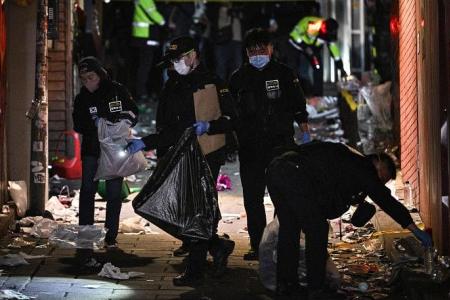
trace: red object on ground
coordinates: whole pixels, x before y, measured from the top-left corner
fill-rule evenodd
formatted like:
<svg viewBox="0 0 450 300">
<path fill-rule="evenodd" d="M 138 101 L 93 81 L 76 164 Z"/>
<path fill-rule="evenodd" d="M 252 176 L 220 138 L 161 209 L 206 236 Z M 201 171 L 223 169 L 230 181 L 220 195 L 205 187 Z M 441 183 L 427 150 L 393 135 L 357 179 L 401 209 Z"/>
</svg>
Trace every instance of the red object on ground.
<svg viewBox="0 0 450 300">
<path fill-rule="evenodd" d="M 64 178 L 69 179 L 77 179 L 81 178 L 82 171 L 81 156 L 81 143 L 79 134 L 72 130 L 63 132 L 60 137 L 58 143 L 56 150 L 56 157 L 52 161 L 52 167 L 57 175 Z M 59 147 L 62 141 L 66 141 L 62 136 L 72 139 L 73 149 L 71 152 L 73 153 L 73 157 L 65 156 L 59 156 Z"/>
</svg>

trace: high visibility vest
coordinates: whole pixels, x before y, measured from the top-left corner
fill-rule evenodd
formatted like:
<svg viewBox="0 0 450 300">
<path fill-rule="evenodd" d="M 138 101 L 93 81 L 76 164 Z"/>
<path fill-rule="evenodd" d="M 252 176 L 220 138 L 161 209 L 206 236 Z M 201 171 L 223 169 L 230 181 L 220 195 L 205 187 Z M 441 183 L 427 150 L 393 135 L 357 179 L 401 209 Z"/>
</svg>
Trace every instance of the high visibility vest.
<svg viewBox="0 0 450 300">
<path fill-rule="evenodd" d="M 150 25 L 156 25 L 163 26 L 165 23 L 164 17 L 158 12 L 153 0 L 134 0 L 134 13 L 132 27 L 132 36 L 139 38 L 150 38 Z"/>
<path fill-rule="evenodd" d="M 318 37 L 322 24 L 325 20 L 323 18 L 311 16 L 308 16 L 301 19 L 290 33 L 290 39 L 299 46 L 303 42 L 308 45 L 316 47 L 322 46 L 326 41 Z M 340 52 L 339 48 L 335 42 L 329 42 L 328 47 L 335 61 L 340 59 Z"/>
</svg>

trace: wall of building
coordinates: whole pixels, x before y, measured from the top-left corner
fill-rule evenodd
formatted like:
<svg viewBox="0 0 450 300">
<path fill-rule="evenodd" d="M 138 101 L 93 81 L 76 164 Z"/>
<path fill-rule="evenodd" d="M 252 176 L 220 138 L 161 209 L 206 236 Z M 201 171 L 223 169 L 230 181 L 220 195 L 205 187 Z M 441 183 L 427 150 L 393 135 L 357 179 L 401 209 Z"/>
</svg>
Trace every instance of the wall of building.
<svg viewBox="0 0 450 300">
<path fill-rule="evenodd" d="M 399 18 L 400 22 L 399 43 L 399 50 L 400 106 L 400 123 L 401 130 L 400 135 L 401 149 L 401 168 L 404 181 L 408 181 L 417 189 L 419 185 L 418 182 L 418 147 L 417 110 L 417 76 L 416 31 L 416 8 L 415 1 L 405 0 L 399 0 Z"/>
<path fill-rule="evenodd" d="M 442 217 L 441 194 L 441 167 L 440 132 L 440 117 L 441 113 L 440 108 L 440 62 L 446 56 L 440 53 L 439 40 L 440 33 L 439 22 L 439 12 L 440 8 L 437 1 L 419 0 L 416 5 L 418 16 L 416 24 L 417 29 L 418 53 L 417 51 L 418 95 L 418 117 L 419 139 L 419 165 L 418 165 L 420 188 L 420 213 L 423 220 L 427 226 L 433 228 L 433 240 L 438 249 L 442 250 Z"/>
<path fill-rule="evenodd" d="M 30 122 L 26 117 L 26 113 L 35 95 L 35 72 L 36 50 L 36 33 L 37 1 L 34 1 L 29 5 L 23 7 L 15 4 L 15 1 L 6 1 L 7 33 L 7 59 L 6 63 L 7 75 L 6 116 L 6 126 L 8 177 L 9 180 L 25 180 L 29 187 L 30 143 Z"/>
<path fill-rule="evenodd" d="M 64 131 L 71 127 L 70 113 L 72 100 L 72 71 L 71 67 L 72 63 L 71 50 L 72 52 L 71 31 L 71 1 L 59 1 L 59 9 L 58 16 L 59 20 L 58 27 L 58 39 L 51 41 L 49 48 L 49 72 L 48 76 L 49 116 L 49 150 L 50 158 L 55 154 L 59 139 Z M 65 152 L 65 143 L 59 143 L 59 151 Z"/>
</svg>

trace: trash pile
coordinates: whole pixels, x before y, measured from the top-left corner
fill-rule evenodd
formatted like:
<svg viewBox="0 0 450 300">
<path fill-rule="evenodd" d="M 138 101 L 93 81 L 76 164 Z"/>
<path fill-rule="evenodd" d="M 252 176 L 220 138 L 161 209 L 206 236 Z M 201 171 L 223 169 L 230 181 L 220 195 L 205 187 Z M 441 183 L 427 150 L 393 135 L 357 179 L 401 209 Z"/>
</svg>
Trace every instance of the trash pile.
<svg viewBox="0 0 450 300">
<path fill-rule="evenodd" d="M 349 146 L 357 146 L 364 154 L 368 154 L 389 149 L 394 148 L 393 129 L 393 118 L 391 114 L 392 109 L 391 82 L 389 81 L 379 85 L 376 77 L 369 78 L 367 84 L 362 84 L 356 77 L 350 76 L 347 81 L 342 81 L 337 84 L 339 92 L 339 108 L 341 119 L 345 134 L 344 135 L 349 142 Z"/>
<path fill-rule="evenodd" d="M 307 102 L 308 122 L 310 130 L 311 139 L 315 140 L 337 142 L 347 142 L 344 138 L 344 132 L 342 129 L 341 122 L 339 116 L 339 111 L 337 105 L 338 104 L 337 97 L 325 96 L 323 97 L 313 97 L 308 99 Z M 301 133 L 296 135 L 296 142 L 299 143 L 302 139 Z M 298 128 L 295 129 L 298 133 Z"/>
</svg>

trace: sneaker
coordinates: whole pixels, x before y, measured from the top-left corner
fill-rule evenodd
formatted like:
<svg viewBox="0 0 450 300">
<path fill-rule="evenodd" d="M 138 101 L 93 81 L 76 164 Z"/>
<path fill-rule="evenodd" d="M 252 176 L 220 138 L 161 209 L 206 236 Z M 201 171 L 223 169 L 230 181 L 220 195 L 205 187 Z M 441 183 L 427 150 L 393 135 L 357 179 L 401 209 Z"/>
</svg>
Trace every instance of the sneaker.
<svg viewBox="0 0 450 300">
<path fill-rule="evenodd" d="M 104 248 L 111 250 L 116 249 L 118 249 L 118 244 L 116 240 L 112 240 L 114 241 L 105 241 Z"/>
<path fill-rule="evenodd" d="M 189 252 L 189 251 L 188 247 L 183 244 L 183 245 L 180 246 L 180 247 L 173 251 L 173 256 L 178 257 L 186 256 Z"/>
<path fill-rule="evenodd" d="M 190 286 L 199 284 L 203 278 L 203 275 L 190 272 L 185 272 L 173 278 L 173 284 L 176 286 Z"/>
<path fill-rule="evenodd" d="M 258 252 L 252 249 L 251 250 L 243 255 L 243 259 L 247 261 L 254 261 L 259 259 Z"/>
<path fill-rule="evenodd" d="M 221 239 L 221 246 L 218 250 L 213 257 L 213 262 L 215 271 L 214 272 L 214 277 L 218 278 L 219 277 L 223 276 L 226 270 L 228 261 L 228 257 L 230 256 L 233 251 L 235 246 L 235 242 L 231 240 L 227 239 Z"/>
</svg>

